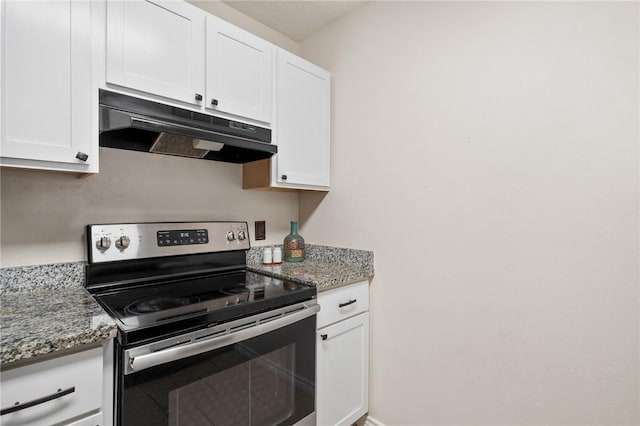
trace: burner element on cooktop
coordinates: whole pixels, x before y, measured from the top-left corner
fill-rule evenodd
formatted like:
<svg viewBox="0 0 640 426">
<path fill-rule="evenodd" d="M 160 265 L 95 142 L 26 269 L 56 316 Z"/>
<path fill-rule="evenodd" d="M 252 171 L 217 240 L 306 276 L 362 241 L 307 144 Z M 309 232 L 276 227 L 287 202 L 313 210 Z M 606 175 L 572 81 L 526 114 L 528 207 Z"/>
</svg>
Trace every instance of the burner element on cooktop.
<svg viewBox="0 0 640 426">
<path fill-rule="evenodd" d="M 187 305 L 194 302 L 193 298 L 181 297 L 160 297 L 134 302 L 125 308 L 128 312 L 136 314 L 142 314 L 162 311 L 163 310 L 175 308 Z"/>
<path fill-rule="evenodd" d="M 289 281 L 285 281 L 283 284 L 283 288 L 288 291 L 292 291 L 297 290 L 301 287 L 300 285 L 294 282 Z"/>
<path fill-rule="evenodd" d="M 244 284 L 240 283 L 233 286 L 226 287 L 221 289 L 220 291 L 222 294 L 231 295 L 248 293 L 250 291 L 249 290 Z"/>
</svg>

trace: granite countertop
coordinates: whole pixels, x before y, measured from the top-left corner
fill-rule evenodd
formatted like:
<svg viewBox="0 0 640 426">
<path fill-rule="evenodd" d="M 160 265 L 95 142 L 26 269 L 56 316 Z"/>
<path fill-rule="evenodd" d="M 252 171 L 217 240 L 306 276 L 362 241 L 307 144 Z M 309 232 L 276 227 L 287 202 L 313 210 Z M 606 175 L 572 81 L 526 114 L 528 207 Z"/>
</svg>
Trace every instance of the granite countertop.
<svg viewBox="0 0 640 426">
<path fill-rule="evenodd" d="M 0 328 L 0 365 L 4 366 L 12 362 L 23 361 L 42 355 L 46 355 L 88 344 L 97 343 L 115 337 L 117 330 L 116 325 L 83 286 L 83 262 L 65 264 L 28 267 L 6 268 L 0 270 Z"/>
<path fill-rule="evenodd" d="M 324 291 L 336 287 L 353 283 L 367 279 L 370 275 L 361 269 L 350 265 L 335 264 L 314 260 L 307 260 L 297 263 L 290 263 L 284 262 L 279 265 L 248 264 L 247 268 L 252 271 L 257 272 L 278 278 L 308 284 L 317 287 L 318 291 Z"/>
<path fill-rule="evenodd" d="M 84 288 L 84 262 L 4 268 L 0 269 L 0 366 L 20 361 L 29 361 L 33 358 L 104 341 L 116 337 L 117 327 L 111 318 Z M 263 247 L 253 247 L 247 254 L 247 266 L 249 270 L 279 278 L 313 285 L 322 291 L 370 278 L 374 275 L 373 252 L 316 245 L 307 245 L 305 262 L 269 266 L 261 264 Z"/>
<path fill-rule="evenodd" d="M 312 285 L 317 287 L 318 292 L 325 291 L 330 289 L 368 279 L 374 275 L 373 252 L 368 251 L 307 244 L 306 249 L 306 258 L 303 262 L 293 263 L 284 262 L 279 265 L 262 265 L 261 260 L 261 252 L 263 248 L 276 246 L 255 247 L 251 249 L 247 257 L 247 268 L 252 271 L 257 272 L 278 278 Z"/>
</svg>

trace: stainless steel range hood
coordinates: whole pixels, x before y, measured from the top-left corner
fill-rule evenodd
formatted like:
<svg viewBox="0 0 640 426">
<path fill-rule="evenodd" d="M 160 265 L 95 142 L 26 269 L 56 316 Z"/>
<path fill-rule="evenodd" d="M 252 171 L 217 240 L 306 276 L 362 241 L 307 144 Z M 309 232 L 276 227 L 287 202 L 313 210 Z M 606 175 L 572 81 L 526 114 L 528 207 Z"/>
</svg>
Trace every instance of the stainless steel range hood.
<svg viewBox="0 0 640 426">
<path fill-rule="evenodd" d="M 104 90 L 99 90 L 100 118 L 100 146 L 114 148 L 236 163 L 243 163 L 268 158 L 277 152 L 277 147 L 271 144 L 271 130 L 257 126 L 212 116 Z"/>
</svg>

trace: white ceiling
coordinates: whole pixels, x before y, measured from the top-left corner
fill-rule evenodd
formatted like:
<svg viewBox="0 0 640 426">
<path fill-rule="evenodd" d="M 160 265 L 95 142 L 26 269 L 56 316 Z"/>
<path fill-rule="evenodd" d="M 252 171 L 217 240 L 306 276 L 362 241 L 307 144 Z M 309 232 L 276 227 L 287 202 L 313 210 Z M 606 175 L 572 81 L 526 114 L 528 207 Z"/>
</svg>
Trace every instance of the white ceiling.
<svg viewBox="0 0 640 426">
<path fill-rule="evenodd" d="M 300 42 L 316 31 L 328 25 L 349 12 L 363 5 L 367 0 L 355 0 L 351 1 L 335 0 L 328 1 L 324 0 L 255 0 L 251 1 L 241 0 L 221 0 L 227 5 L 249 16 L 259 22 L 283 34 L 296 42 Z"/>
</svg>

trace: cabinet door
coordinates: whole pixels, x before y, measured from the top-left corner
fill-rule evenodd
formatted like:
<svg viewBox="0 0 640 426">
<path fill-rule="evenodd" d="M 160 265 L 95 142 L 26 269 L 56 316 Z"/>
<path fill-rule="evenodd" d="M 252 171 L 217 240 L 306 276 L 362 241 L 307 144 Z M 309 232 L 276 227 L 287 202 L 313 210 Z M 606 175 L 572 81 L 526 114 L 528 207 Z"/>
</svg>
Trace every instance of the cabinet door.
<svg viewBox="0 0 640 426">
<path fill-rule="evenodd" d="M 206 72 L 206 107 L 214 111 L 220 111 L 268 123 L 272 122 L 273 62 L 274 48 L 270 43 L 213 16 L 207 16 Z"/>
<path fill-rule="evenodd" d="M 112 84 L 187 103 L 197 105 L 202 104 L 204 93 L 204 34 L 205 16 L 204 12 L 182 1 L 110 0 L 107 3 L 107 41 L 106 78 L 107 84 Z"/>
<path fill-rule="evenodd" d="M 91 2 L 63 1 L 5 1 L 0 3 L 0 38 L 3 53 L 0 66 L 1 82 L 1 128 L 0 153 L 3 165 L 64 170 L 87 171 L 97 171 L 98 132 L 97 125 L 97 90 L 93 91 L 92 78 L 91 23 Z M 75 157 L 81 152 L 88 155 L 86 161 Z"/>
<path fill-rule="evenodd" d="M 304 185 L 329 187 L 330 183 L 330 73 L 296 56 L 284 51 L 278 51 L 277 100 L 277 126 L 275 130 L 278 149 L 275 182 L 280 185 Z"/>
<path fill-rule="evenodd" d="M 317 336 L 317 422 L 318 426 L 341 425 L 350 425 L 368 411 L 369 329 L 369 313 L 365 312 L 356 316 L 319 330 Z"/>
</svg>

